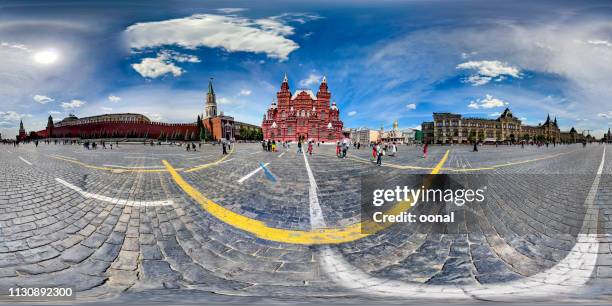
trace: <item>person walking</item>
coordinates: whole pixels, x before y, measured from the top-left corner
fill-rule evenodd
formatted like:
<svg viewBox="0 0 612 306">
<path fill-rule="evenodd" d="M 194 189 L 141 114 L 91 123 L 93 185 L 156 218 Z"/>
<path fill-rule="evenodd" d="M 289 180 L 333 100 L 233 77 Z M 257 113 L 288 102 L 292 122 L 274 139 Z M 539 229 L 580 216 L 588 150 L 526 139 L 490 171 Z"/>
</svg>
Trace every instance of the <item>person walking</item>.
<svg viewBox="0 0 612 306">
<path fill-rule="evenodd" d="M 307 148 L 309 155 L 312 155 L 313 147 L 312 141 L 309 141 L 308 144 L 308 148 Z"/>
<path fill-rule="evenodd" d="M 473 152 L 478 152 L 478 143 L 476 140 L 474 143 Z"/>
<path fill-rule="evenodd" d="M 297 146 L 298 150 L 297 148 L 297 154 L 303 153 L 302 150 L 302 144 L 301 140 L 298 140 Z"/>
<path fill-rule="evenodd" d="M 340 147 L 340 143 L 338 140 L 336 147 L 336 153 L 337 157 L 340 157 L 340 151 L 341 151 Z"/>
<path fill-rule="evenodd" d="M 377 156 L 377 145 L 373 145 L 372 148 L 372 161 L 376 160 Z"/>
<path fill-rule="evenodd" d="M 376 150 L 377 152 L 377 156 L 376 163 L 379 166 L 383 165 L 382 164 L 382 157 L 384 154 L 384 152 L 380 144 L 378 144 Z"/>
<path fill-rule="evenodd" d="M 223 155 L 227 155 L 227 148 L 225 140 L 223 140 L 222 143 L 222 153 Z"/>
<path fill-rule="evenodd" d="M 272 141 L 271 150 L 272 152 L 276 152 L 276 144 L 275 140 Z"/>
<path fill-rule="evenodd" d="M 425 143 L 423 149 L 423 158 L 427 158 L 428 144 L 429 143 Z"/>
</svg>

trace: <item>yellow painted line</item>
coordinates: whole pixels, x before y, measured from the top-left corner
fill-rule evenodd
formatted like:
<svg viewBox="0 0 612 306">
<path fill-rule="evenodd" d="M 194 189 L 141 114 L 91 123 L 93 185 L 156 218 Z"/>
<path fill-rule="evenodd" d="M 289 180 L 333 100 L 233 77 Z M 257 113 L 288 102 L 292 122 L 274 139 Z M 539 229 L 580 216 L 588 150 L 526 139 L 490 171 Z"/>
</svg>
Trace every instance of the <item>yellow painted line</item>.
<svg viewBox="0 0 612 306">
<path fill-rule="evenodd" d="M 234 151 L 235 145 L 234 145 L 228 154 L 218 160 L 214 162 L 197 166 L 188 169 L 184 171 L 187 172 L 192 172 L 201 170 L 212 166 L 217 165 L 221 163 L 227 159 Z"/>
<path fill-rule="evenodd" d="M 60 155 L 47 155 L 50 157 L 62 160 L 76 164 L 88 168 L 98 170 L 110 171 L 118 173 L 125 172 L 165 172 L 169 171 L 165 168 L 153 169 L 140 168 L 138 167 L 120 166 L 100 166 L 87 164 L 80 161 L 74 158 Z M 186 170 L 182 168 L 176 168 L 175 171 L 180 171 L 191 172 L 201 170 L 222 163 L 233 153 L 233 148 L 229 153 L 218 160 L 207 164 L 205 164 L 190 168 Z"/>
<path fill-rule="evenodd" d="M 538 158 L 513 162 L 508 162 L 504 164 L 491 165 L 486 167 L 468 168 L 443 168 L 442 170 L 457 172 L 482 171 L 480 170 L 494 170 L 499 168 L 504 167 L 522 164 L 539 161 L 549 159 L 567 154 L 577 151 L 575 150 L 571 150 L 571 151 L 555 154 Z"/>
<path fill-rule="evenodd" d="M 574 152 L 577 150 L 571 150 L 571 151 L 555 154 L 539 158 L 532 159 L 513 162 L 509 162 L 502 164 L 498 164 L 484 167 L 468 168 L 443 168 L 439 170 L 442 170 L 456 172 L 468 172 L 473 171 L 494 170 L 502 167 L 506 167 L 538 161 L 545 160 Z M 405 165 L 400 165 L 389 163 L 383 163 L 383 166 L 399 169 L 424 170 L 433 170 L 436 168 Z M 361 162 L 370 164 L 372 162 L 367 159 L 355 156 L 349 156 L 350 159 Z"/>
<path fill-rule="evenodd" d="M 54 154 L 49 156 L 54 157 L 59 157 L 68 159 L 78 161 L 76 158 L 69 157 L 65 156 L 57 155 Z"/>
<path fill-rule="evenodd" d="M 310 245 L 315 244 L 336 244 L 349 242 L 357 240 L 378 232 L 393 225 L 393 223 L 387 223 L 379 224 L 372 221 L 361 222 L 341 228 L 332 228 L 307 231 L 283 229 L 270 227 L 263 222 L 239 214 L 229 210 L 209 199 L 188 183 L 183 178 L 165 159 L 163 163 L 177 185 L 186 193 L 191 197 L 206 211 L 221 221 L 233 227 L 250 233 L 259 238 L 272 241 L 285 243 Z M 395 204 L 386 214 L 398 214 L 411 208 L 412 206 L 412 201 L 406 201 Z M 436 166 L 431 174 L 437 174 L 442 168 L 448 157 L 449 151 L 448 149 L 444 156 Z M 363 233 L 367 230 L 367 234 Z"/>
<path fill-rule="evenodd" d="M 137 169 L 118 167 L 105 167 L 87 164 L 79 161 L 71 159 L 58 155 L 53 155 L 49 157 L 58 159 L 79 165 L 88 168 L 92 169 L 99 170 L 109 171 L 117 173 L 128 172 L 167 172 L 167 169 Z"/>
<path fill-rule="evenodd" d="M 440 171 L 444 163 L 447 161 L 450 150 L 448 148 L 440 161 L 433 169 L 431 172 L 431 174 L 438 174 Z"/>
<path fill-rule="evenodd" d="M 435 168 L 429 167 L 425 167 L 406 165 L 399 165 L 391 163 L 385 162 L 383 162 L 383 166 L 395 168 L 400 169 L 422 170 L 432 170 Z M 351 155 L 347 158 L 364 163 L 371 164 L 372 162 L 373 161 L 367 159 Z"/>
</svg>

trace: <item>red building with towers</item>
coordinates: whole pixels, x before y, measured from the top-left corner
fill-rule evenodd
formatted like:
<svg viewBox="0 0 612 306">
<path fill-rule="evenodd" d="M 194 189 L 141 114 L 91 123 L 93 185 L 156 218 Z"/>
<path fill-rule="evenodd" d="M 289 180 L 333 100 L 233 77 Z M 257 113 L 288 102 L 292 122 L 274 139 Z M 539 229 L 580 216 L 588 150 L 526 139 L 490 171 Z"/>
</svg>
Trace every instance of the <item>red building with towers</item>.
<svg viewBox="0 0 612 306">
<path fill-rule="evenodd" d="M 274 100 L 263 117 L 262 127 L 264 139 L 283 141 L 311 140 L 325 142 L 333 142 L 341 140 L 343 137 L 342 131 L 343 123 L 339 118 L 339 110 L 335 102 L 330 103 L 331 94 L 328 90 L 326 78 L 324 76 L 316 96 L 310 89 L 300 89 L 293 93 L 290 90 L 286 73 L 280 89 L 277 93 L 276 102 Z"/>
</svg>

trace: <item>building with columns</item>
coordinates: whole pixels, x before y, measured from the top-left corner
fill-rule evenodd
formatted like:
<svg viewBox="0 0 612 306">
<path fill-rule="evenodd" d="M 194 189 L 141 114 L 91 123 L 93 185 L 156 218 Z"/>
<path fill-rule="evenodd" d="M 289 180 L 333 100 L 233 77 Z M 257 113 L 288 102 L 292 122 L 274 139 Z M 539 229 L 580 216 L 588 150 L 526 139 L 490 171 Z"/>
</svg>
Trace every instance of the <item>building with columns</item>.
<svg viewBox="0 0 612 306">
<path fill-rule="evenodd" d="M 537 141 L 562 142 L 562 134 L 557 123 L 557 119 L 552 120 L 548 115 L 545 122 L 537 125 L 537 126 L 523 125 L 521 121 L 513 115 L 509 108 L 506 108 L 502 114 L 496 119 L 474 118 L 466 118 L 459 114 L 449 113 L 433 113 L 434 122 L 423 122 L 422 127 L 425 141 L 431 143 L 464 143 L 473 142 L 477 140 L 486 142 L 507 141 Z"/>
<path fill-rule="evenodd" d="M 264 139 L 269 139 L 279 141 L 287 141 L 310 140 L 325 142 L 335 142 L 343 139 L 343 123 L 339 118 L 339 110 L 335 102 L 330 103 L 331 98 L 331 94 L 328 90 L 326 77 L 323 78 L 316 95 L 309 89 L 299 89 L 292 93 L 289 87 L 288 78 L 285 74 L 280 90 L 266 112 L 263 116 L 262 128 Z"/>
</svg>

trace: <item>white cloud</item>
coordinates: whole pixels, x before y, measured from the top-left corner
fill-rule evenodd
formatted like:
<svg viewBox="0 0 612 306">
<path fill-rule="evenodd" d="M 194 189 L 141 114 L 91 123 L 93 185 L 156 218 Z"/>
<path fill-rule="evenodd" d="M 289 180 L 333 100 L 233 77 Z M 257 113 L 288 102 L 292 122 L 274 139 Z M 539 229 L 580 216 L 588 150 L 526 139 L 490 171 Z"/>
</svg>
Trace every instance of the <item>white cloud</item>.
<svg viewBox="0 0 612 306">
<path fill-rule="evenodd" d="M 506 106 L 510 103 L 503 101 L 488 94 L 483 99 L 479 99 L 471 101 L 468 105 L 469 108 L 476 109 L 487 109 Z"/>
<path fill-rule="evenodd" d="M 299 84 L 304 87 L 308 87 L 315 84 L 319 84 L 320 80 L 321 80 L 322 76 L 314 73 L 311 73 L 306 79 L 300 80 Z"/>
<path fill-rule="evenodd" d="M 161 114 L 157 113 L 150 113 L 147 111 L 145 111 L 144 114 L 147 115 L 148 118 L 153 121 L 158 122 L 164 121 L 164 117 Z"/>
<path fill-rule="evenodd" d="M 612 111 L 608 111 L 606 112 L 602 112 L 597 114 L 598 117 L 607 118 L 612 118 Z"/>
<path fill-rule="evenodd" d="M 351 117 L 356 115 L 358 113 L 355 111 L 350 111 L 348 114 L 348 116 L 352 116 Z"/>
<path fill-rule="evenodd" d="M 86 102 L 81 100 L 75 99 L 74 99 L 69 102 L 64 102 L 61 104 L 62 108 L 67 109 L 73 109 L 78 108 L 86 104 Z"/>
<path fill-rule="evenodd" d="M 218 104 L 233 104 L 236 102 L 225 97 L 221 97 L 217 99 Z"/>
<path fill-rule="evenodd" d="M 247 89 L 243 89 L 239 92 L 238 96 L 250 96 L 252 92 L 252 91 Z"/>
<path fill-rule="evenodd" d="M 170 73 L 176 77 L 182 75 L 183 69 L 179 67 L 174 65 L 174 63 L 168 61 L 163 58 L 159 56 L 155 58 L 143 58 L 140 63 L 132 64 L 133 69 L 134 69 L 142 76 L 146 78 L 156 78 L 163 75 Z"/>
<path fill-rule="evenodd" d="M 415 103 L 409 103 L 411 104 L 407 104 L 406 107 L 406 108 L 411 110 L 415 110 L 417 106 L 416 105 Z"/>
<path fill-rule="evenodd" d="M 607 47 L 612 47 L 612 43 L 608 41 L 604 40 L 588 40 L 587 43 L 590 44 L 595 45 L 599 45 Z"/>
<path fill-rule="evenodd" d="M 490 113 L 489 116 L 493 117 L 497 117 L 501 115 L 501 113 L 499 112 L 492 112 L 494 113 Z"/>
<path fill-rule="evenodd" d="M 4 112 L 0 111 L 0 120 L 5 121 L 17 121 L 23 118 L 28 117 L 32 117 L 32 115 L 30 114 L 21 114 L 14 111 L 8 111 Z"/>
<path fill-rule="evenodd" d="M 470 83 L 474 86 L 478 86 L 486 84 L 493 80 L 494 81 L 502 81 L 508 76 L 517 78 L 521 78 L 520 70 L 517 67 L 511 66 L 506 63 L 499 61 L 489 61 L 486 60 L 482 61 L 469 61 L 458 65 L 455 69 L 468 70 L 476 70 L 476 74 L 470 75 L 464 82 Z"/>
<path fill-rule="evenodd" d="M 63 113 L 59 111 L 49 111 L 48 113 L 51 115 L 57 115 Z"/>
<path fill-rule="evenodd" d="M 294 28 L 286 23 L 291 22 L 303 22 L 317 18 L 312 15 L 283 15 L 253 20 L 247 18 L 230 15 L 196 14 L 188 17 L 151 22 L 137 23 L 128 27 L 125 32 L 129 46 L 135 50 L 160 47 L 164 46 L 177 45 L 189 49 L 195 49 L 199 47 L 222 48 L 229 52 L 240 51 L 258 53 L 265 53 L 267 57 L 277 59 L 281 61 L 287 60 L 290 53 L 299 48 L 298 44 L 285 37 L 294 33 Z"/>
<path fill-rule="evenodd" d="M 243 8 L 220 8 L 215 11 L 217 11 L 222 13 L 229 14 L 245 11 L 247 9 Z"/>
<path fill-rule="evenodd" d="M 43 105 L 53 101 L 55 100 L 47 96 L 43 95 L 42 95 L 37 94 L 33 96 L 34 101 L 40 104 L 44 104 Z"/>
<path fill-rule="evenodd" d="M 155 58 L 147 57 L 149 58 L 143 58 L 140 63 L 130 65 L 141 75 L 146 78 L 156 78 L 166 74 L 171 74 L 176 77 L 181 76 L 185 70 L 174 64 L 177 62 L 184 63 L 182 62 L 197 63 L 201 61 L 197 56 L 185 54 L 170 50 L 160 50 Z"/>
<path fill-rule="evenodd" d="M 161 57 L 165 59 L 174 61 L 179 62 L 183 62 L 198 63 L 202 61 L 198 58 L 199 57 L 193 55 L 185 54 L 171 50 L 163 50 L 158 53 L 158 57 Z"/>
<path fill-rule="evenodd" d="M 22 44 L 17 44 L 5 42 L 1 42 L 0 45 L 1 47 L 14 49 L 30 53 L 33 51 L 26 46 Z"/>
<path fill-rule="evenodd" d="M 112 111 L 112 108 L 108 107 L 101 107 L 101 108 L 104 112 L 108 112 L 107 113 Z"/>
<path fill-rule="evenodd" d="M 121 98 L 118 96 L 113 95 L 109 95 L 108 98 L 109 101 L 112 102 L 116 102 L 114 103 L 121 101 Z"/>
</svg>

